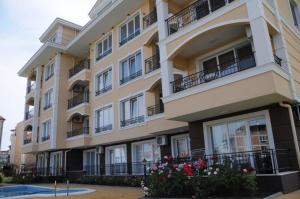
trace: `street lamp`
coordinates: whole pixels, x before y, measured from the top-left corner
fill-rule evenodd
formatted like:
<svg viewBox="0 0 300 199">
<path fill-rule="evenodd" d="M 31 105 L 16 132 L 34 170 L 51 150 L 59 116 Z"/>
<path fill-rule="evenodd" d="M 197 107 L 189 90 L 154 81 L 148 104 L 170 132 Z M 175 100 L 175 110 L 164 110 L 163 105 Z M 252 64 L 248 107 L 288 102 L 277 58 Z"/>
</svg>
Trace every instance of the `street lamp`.
<svg viewBox="0 0 300 199">
<path fill-rule="evenodd" d="M 145 186 L 147 184 L 146 179 L 147 175 L 146 174 L 146 168 L 147 160 L 144 158 L 142 162 L 142 163 L 144 167 L 144 180 Z"/>
</svg>

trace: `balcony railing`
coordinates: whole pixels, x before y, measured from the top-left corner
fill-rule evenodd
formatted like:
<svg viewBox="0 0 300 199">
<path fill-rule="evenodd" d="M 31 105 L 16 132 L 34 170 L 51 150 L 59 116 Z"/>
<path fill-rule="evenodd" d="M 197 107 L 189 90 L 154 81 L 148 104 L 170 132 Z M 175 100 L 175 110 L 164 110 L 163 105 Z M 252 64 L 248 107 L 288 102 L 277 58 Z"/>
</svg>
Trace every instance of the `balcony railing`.
<svg viewBox="0 0 300 199">
<path fill-rule="evenodd" d="M 106 86 L 100 90 L 96 91 L 95 94 L 97 96 L 107 92 L 111 90 L 112 90 L 112 85 L 107 85 L 109 86 Z"/>
<path fill-rule="evenodd" d="M 278 57 L 278 56 L 274 54 L 274 59 L 275 63 L 279 65 L 280 66 L 282 66 L 282 59 Z"/>
<path fill-rule="evenodd" d="M 67 133 L 67 138 L 69 138 L 81 135 L 88 135 L 89 133 L 89 127 L 82 127 L 84 128 L 75 129 L 68 132 Z"/>
<path fill-rule="evenodd" d="M 147 112 L 149 117 L 155 115 L 160 114 L 164 112 L 164 104 L 162 103 L 156 105 L 152 106 L 151 106 L 147 108 Z"/>
<path fill-rule="evenodd" d="M 85 69 L 89 69 L 90 67 L 90 60 L 84 60 L 74 66 L 73 68 L 69 70 L 69 78 L 73 77 L 75 75 L 81 71 Z"/>
<path fill-rule="evenodd" d="M 156 54 L 151 57 L 145 60 L 145 73 L 147 74 L 151 72 L 160 68 L 160 61 L 159 54 Z"/>
<path fill-rule="evenodd" d="M 74 107 L 83 103 L 88 103 L 89 101 L 89 96 L 87 91 L 86 93 L 82 93 L 78 94 L 70 99 L 68 101 L 68 109 L 70 109 Z"/>
<path fill-rule="evenodd" d="M 112 130 L 112 124 L 110 124 L 108 125 L 95 128 L 95 132 L 98 133 L 104 132 L 107 131 Z"/>
<path fill-rule="evenodd" d="M 124 77 L 120 80 L 120 84 L 123 84 L 129 82 L 129 81 L 134 79 L 142 75 L 142 70 L 140 70 L 126 77 Z"/>
<path fill-rule="evenodd" d="M 185 8 L 176 14 L 170 17 L 166 20 L 169 35 L 175 33 L 189 24 L 193 22 L 201 19 L 206 16 L 222 7 L 226 6 L 229 3 L 233 2 L 235 0 L 198 0 L 189 6 Z"/>
<path fill-rule="evenodd" d="M 50 135 L 45 136 L 41 137 L 42 142 L 46 141 L 50 139 Z"/>
<path fill-rule="evenodd" d="M 25 138 L 23 141 L 24 145 L 28 144 L 32 142 L 32 138 Z"/>
<path fill-rule="evenodd" d="M 34 110 L 30 110 L 26 112 L 25 115 L 25 120 L 29 120 L 29 119 L 33 118 L 34 114 Z"/>
<path fill-rule="evenodd" d="M 52 104 L 48 103 L 50 104 L 46 104 L 43 108 L 44 111 L 52 107 Z"/>
<path fill-rule="evenodd" d="M 256 66 L 255 58 L 253 54 L 249 55 L 242 58 L 232 60 L 222 64 L 222 66 L 219 65 L 214 68 L 219 68 L 221 69 L 213 70 L 204 70 L 194 74 L 181 78 L 178 79 L 172 82 L 171 83 L 173 93 L 175 93 L 194 87 L 199 85 L 205 83 L 230 75 L 235 73 L 240 72 L 245 70 Z"/>
<path fill-rule="evenodd" d="M 96 61 L 99 61 L 100 60 L 111 53 L 112 53 L 112 48 L 109 48 L 109 49 L 105 51 L 100 55 L 97 56 Z"/>
<path fill-rule="evenodd" d="M 28 95 L 31 91 L 35 90 L 36 86 L 36 85 L 37 84 L 33 83 L 27 87 L 27 93 Z"/>
<path fill-rule="evenodd" d="M 155 8 L 154 10 L 147 15 L 143 18 L 143 25 L 144 29 L 148 27 L 156 22 L 157 22 L 157 12 Z"/>
<path fill-rule="evenodd" d="M 135 124 L 144 122 L 144 118 L 145 120 L 144 116 L 137 116 L 139 117 L 135 117 L 127 120 L 120 121 L 121 128 L 122 127 L 124 127 L 129 126 Z"/>
<path fill-rule="evenodd" d="M 122 38 L 122 39 L 119 44 L 121 45 L 119 46 L 121 46 L 125 44 L 140 34 L 140 29 L 136 29 L 135 32 L 134 32 L 126 37 L 127 38 Z"/>
</svg>

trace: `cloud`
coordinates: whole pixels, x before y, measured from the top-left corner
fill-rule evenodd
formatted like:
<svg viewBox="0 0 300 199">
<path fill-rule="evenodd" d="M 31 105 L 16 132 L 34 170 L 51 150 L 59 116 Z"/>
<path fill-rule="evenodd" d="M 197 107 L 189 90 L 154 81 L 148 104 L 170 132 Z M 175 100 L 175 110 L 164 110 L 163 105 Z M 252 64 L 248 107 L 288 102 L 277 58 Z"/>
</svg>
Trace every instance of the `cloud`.
<svg viewBox="0 0 300 199">
<path fill-rule="evenodd" d="M 2 145 L 2 149 L 6 149 L 10 143 L 9 139 L 10 133 L 10 129 L 13 129 L 19 121 L 23 120 L 26 82 L 25 78 L 18 77 L 17 73 L 20 68 L 25 64 L 41 45 L 38 39 L 46 29 L 53 21 L 57 17 L 65 19 L 83 26 L 89 20 L 88 13 L 96 0 L 0 0 L 0 28 L 0 36 L 1 40 L 0 45 L 0 102 L 0 115 L 6 118 L 4 125 Z"/>
</svg>

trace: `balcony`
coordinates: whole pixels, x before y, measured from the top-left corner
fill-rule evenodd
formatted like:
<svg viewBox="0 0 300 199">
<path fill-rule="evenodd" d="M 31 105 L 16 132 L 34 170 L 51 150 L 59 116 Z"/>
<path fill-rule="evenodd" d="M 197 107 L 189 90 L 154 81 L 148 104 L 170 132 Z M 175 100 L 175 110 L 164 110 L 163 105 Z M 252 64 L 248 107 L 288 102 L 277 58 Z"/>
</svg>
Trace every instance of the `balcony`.
<svg viewBox="0 0 300 199">
<path fill-rule="evenodd" d="M 112 48 L 109 48 L 109 49 L 105 51 L 100 55 L 96 58 L 96 61 L 98 61 L 105 57 L 111 53 L 112 53 Z"/>
<path fill-rule="evenodd" d="M 82 127 L 84 128 L 75 129 L 68 132 L 67 133 L 67 138 L 70 138 L 82 135 L 89 135 L 89 127 Z"/>
<path fill-rule="evenodd" d="M 112 126 L 113 128 L 112 124 L 108 124 L 110 125 L 102 126 L 95 128 L 95 133 L 99 133 L 112 130 Z"/>
<path fill-rule="evenodd" d="M 28 94 L 33 91 L 35 90 L 36 86 L 36 85 L 37 84 L 33 83 L 27 87 L 27 94 Z"/>
<path fill-rule="evenodd" d="M 232 60 L 226 63 L 222 63 L 222 68 L 219 64 L 218 66 L 213 68 L 221 68 L 223 69 L 215 70 L 204 70 L 194 74 L 181 78 L 178 79 L 172 82 L 171 82 L 173 93 L 175 93 L 186 90 L 193 87 L 198 86 L 198 85 L 210 82 L 214 80 L 228 76 L 232 74 L 240 72 L 256 66 L 255 58 L 253 54 L 242 58 Z"/>
<path fill-rule="evenodd" d="M 68 101 L 68 109 L 70 109 L 84 103 L 88 103 L 89 101 L 89 97 L 88 92 L 86 93 L 81 93 L 76 95 L 70 99 Z"/>
<path fill-rule="evenodd" d="M 136 72 L 131 74 L 131 75 L 124 77 L 120 80 L 120 85 L 121 85 L 130 81 L 142 75 L 142 70 L 140 70 Z"/>
<path fill-rule="evenodd" d="M 50 139 L 50 135 L 46 135 L 46 136 L 41 137 L 41 141 L 44 142 Z"/>
<path fill-rule="evenodd" d="M 112 85 L 107 85 L 109 86 L 106 86 L 100 90 L 96 91 L 95 94 L 97 96 L 98 96 L 107 92 L 111 90 L 112 90 Z"/>
<path fill-rule="evenodd" d="M 164 113 L 164 107 L 163 103 L 158 104 L 153 106 L 148 107 L 147 109 L 147 113 L 149 117 L 163 113 Z"/>
<path fill-rule="evenodd" d="M 140 29 L 136 29 L 135 32 L 134 32 L 121 40 L 119 44 L 121 46 L 122 46 L 131 40 L 136 37 L 140 34 Z"/>
<path fill-rule="evenodd" d="M 155 9 L 152 11 L 147 15 L 143 18 L 143 28 L 145 29 L 150 26 L 156 22 L 157 22 L 157 10 Z"/>
<path fill-rule="evenodd" d="M 90 60 L 84 60 L 74 66 L 73 68 L 69 70 L 69 78 L 71 78 L 77 74 L 81 71 L 85 69 L 90 69 Z"/>
<path fill-rule="evenodd" d="M 147 74 L 152 72 L 160 68 L 160 61 L 159 54 L 156 54 L 151 57 L 145 60 L 145 73 Z"/>
<path fill-rule="evenodd" d="M 29 120 L 29 119 L 33 118 L 34 114 L 34 110 L 33 109 L 28 111 L 25 113 L 25 120 Z"/>
<path fill-rule="evenodd" d="M 25 145 L 28 144 L 32 142 L 32 138 L 25 138 L 23 141 L 24 146 Z"/>
<path fill-rule="evenodd" d="M 144 116 L 139 116 L 137 117 L 131 118 L 127 120 L 120 121 L 120 125 L 121 127 L 125 127 L 136 124 L 144 122 L 145 118 Z"/>
<path fill-rule="evenodd" d="M 186 26 L 192 23 L 201 19 L 210 14 L 232 2 L 236 0 L 199 0 L 172 16 L 167 19 L 166 20 L 167 25 L 168 29 L 168 34 L 170 35 L 175 33 L 182 29 Z"/>
</svg>

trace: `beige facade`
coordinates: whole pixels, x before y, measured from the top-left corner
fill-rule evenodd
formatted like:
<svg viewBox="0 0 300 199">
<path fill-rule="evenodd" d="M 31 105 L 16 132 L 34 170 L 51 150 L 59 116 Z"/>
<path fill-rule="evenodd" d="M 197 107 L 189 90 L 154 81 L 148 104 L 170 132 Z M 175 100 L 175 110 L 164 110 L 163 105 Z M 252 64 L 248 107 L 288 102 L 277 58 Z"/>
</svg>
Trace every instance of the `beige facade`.
<svg viewBox="0 0 300 199">
<path fill-rule="evenodd" d="M 128 0 L 118 1 L 98 0 L 89 14 L 91 20 L 82 27 L 59 18 L 55 20 L 40 38 L 43 45 L 18 73 L 28 79 L 25 110 L 25 119 L 23 125 L 24 142 L 22 149 L 25 153 L 37 155 L 40 166 L 61 167 L 68 171 L 68 156 L 74 155 L 78 149 L 84 167 L 92 155 L 97 164 L 111 164 L 110 155 L 116 153 L 115 148 L 121 151 L 119 163 L 141 161 L 137 153 L 136 142 L 153 143 L 153 155 L 150 159 L 154 161 L 154 145 L 160 145 L 160 156 L 164 154 L 179 154 L 185 144 L 188 149 L 183 153 L 191 155 L 188 133 L 193 122 L 268 106 L 284 102 L 295 104 L 299 101 L 300 91 L 300 36 L 299 27 L 295 26 L 300 19 L 300 2 L 293 0 L 288 1 L 274 0 L 221 0 L 214 3 L 210 1 L 146 0 Z M 161 143 L 160 139 L 168 139 Z"/>
</svg>

